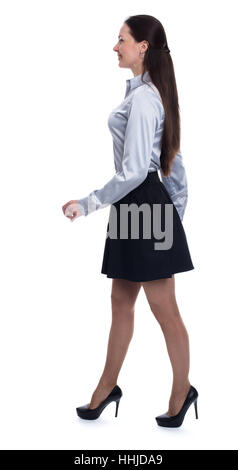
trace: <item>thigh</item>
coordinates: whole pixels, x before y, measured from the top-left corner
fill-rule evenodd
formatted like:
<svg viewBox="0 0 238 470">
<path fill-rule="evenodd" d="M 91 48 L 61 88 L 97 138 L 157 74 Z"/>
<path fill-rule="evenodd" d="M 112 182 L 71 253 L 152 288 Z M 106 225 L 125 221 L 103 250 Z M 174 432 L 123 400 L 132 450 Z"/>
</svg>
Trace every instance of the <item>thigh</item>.
<svg viewBox="0 0 238 470">
<path fill-rule="evenodd" d="M 114 307 L 118 306 L 121 308 L 125 307 L 127 309 L 134 309 L 135 303 L 139 292 L 141 287 L 141 283 L 127 280 L 123 279 L 112 279 L 111 300 Z"/>
</svg>

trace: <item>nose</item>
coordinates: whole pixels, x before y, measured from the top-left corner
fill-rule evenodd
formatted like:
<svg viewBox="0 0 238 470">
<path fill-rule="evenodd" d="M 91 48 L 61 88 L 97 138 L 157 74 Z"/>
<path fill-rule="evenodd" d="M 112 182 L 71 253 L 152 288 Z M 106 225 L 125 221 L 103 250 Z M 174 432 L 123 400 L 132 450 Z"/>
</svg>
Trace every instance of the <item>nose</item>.
<svg viewBox="0 0 238 470">
<path fill-rule="evenodd" d="M 118 42 L 113 48 L 113 50 L 117 52 L 118 50 Z"/>
</svg>

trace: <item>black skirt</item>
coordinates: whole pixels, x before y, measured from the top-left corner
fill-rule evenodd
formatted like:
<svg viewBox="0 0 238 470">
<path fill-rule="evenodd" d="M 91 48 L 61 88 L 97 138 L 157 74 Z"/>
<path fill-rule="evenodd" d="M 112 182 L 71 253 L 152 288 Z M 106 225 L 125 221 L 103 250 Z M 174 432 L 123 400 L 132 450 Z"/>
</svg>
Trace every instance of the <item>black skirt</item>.
<svg viewBox="0 0 238 470">
<path fill-rule="evenodd" d="M 140 282 L 172 277 L 172 274 L 187 271 L 194 269 L 188 246 L 186 235 L 179 215 L 164 184 L 160 179 L 157 171 L 148 172 L 146 179 L 138 186 L 118 201 L 111 205 L 106 237 L 101 273 L 106 274 L 108 278 L 120 278 L 136 282 Z"/>
</svg>

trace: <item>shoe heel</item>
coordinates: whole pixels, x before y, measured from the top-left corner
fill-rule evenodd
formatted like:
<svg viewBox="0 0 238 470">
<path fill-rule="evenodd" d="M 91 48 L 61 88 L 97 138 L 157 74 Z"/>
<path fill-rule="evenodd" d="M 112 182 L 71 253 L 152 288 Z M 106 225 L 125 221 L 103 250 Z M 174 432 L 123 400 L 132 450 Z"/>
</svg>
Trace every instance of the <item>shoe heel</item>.
<svg viewBox="0 0 238 470">
<path fill-rule="evenodd" d="M 198 419 L 197 405 L 197 398 L 194 402 L 194 406 L 195 410 L 196 419 Z"/>
<path fill-rule="evenodd" d="M 115 417 L 117 417 L 119 404 L 120 400 L 120 399 L 116 401 L 116 408 Z"/>
</svg>

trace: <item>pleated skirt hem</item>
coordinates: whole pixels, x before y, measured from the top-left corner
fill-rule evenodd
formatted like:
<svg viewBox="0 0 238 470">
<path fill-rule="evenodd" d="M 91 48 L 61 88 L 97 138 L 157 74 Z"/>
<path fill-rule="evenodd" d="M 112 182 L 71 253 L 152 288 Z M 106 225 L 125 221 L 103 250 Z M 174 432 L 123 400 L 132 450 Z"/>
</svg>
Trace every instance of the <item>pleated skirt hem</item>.
<svg viewBox="0 0 238 470">
<path fill-rule="evenodd" d="M 164 274 L 159 273 L 154 275 L 150 275 L 149 278 L 144 278 L 140 276 L 140 278 L 132 278 L 128 276 L 124 273 L 122 274 L 114 273 L 103 272 L 105 271 L 101 270 L 101 273 L 107 276 L 107 278 L 123 279 L 128 280 L 134 282 L 147 282 L 152 281 L 157 279 L 161 279 L 170 278 L 175 274 L 189 271 L 194 269 L 194 266 L 190 267 L 183 267 L 179 269 L 177 267 L 177 270 L 170 273 L 162 273 Z"/>
</svg>

